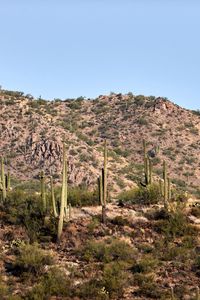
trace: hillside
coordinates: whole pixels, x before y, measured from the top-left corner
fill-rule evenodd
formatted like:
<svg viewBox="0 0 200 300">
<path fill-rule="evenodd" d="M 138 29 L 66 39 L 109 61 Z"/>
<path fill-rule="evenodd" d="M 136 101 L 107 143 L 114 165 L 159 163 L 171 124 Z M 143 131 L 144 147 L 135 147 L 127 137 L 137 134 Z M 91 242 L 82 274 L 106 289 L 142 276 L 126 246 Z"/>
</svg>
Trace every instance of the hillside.
<svg viewBox="0 0 200 300">
<path fill-rule="evenodd" d="M 199 113 L 184 109 L 163 98 L 115 94 L 108 96 L 100 96 L 95 100 L 83 98 L 47 101 L 17 92 L 2 90 L 0 96 L 0 136 L 1 140 L 0 197 L 0 300 L 125 300 L 154 300 L 199 300 L 200 272 L 200 200 L 196 199 L 199 194 Z M 186 191 L 192 192 L 194 197 L 187 195 Z M 157 180 L 163 176 L 163 180 Z"/>
<path fill-rule="evenodd" d="M 35 99 L 31 96 L 16 92 L 0 90 L 0 154 L 7 157 L 8 165 L 12 175 L 17 180 L 30 180 L 38 177 L 40 170 L 44 169 L 47 174 L 52 174 L 55 178 L 59 178 L 61 171 L 61 144 L 64 136 L 68 144 L 69 184 L 74 185 L 84 185 L 91 186 L 95 184 L 102 165 L 102 142 L 106 138 L 108 142 L 109 156 L 109 188 L 112 194 L 131 187 L 140 180 L 143 172 L 142 139 L 146 140 L 148 144 L 148 150 L 160 149 L 153 160 L 154 177 L 160 175 L 162 171 L 162 162 L 164 158 L 168 165 L 170 176 L 175 184 L 188 191 L 198 194 L 200 171 L 200 154 L 199 150 L 200 144 L 199 136 L 200 122 L 200 117 L 198 113 L 180 107 L 164 98 L 146 97 L 141 95 L 135 96 L 130 93 L 126 95 L 118 94 L 111 94 L 107 96 L 100 96 L 96 99 L 88 99 L 84 98 L 46 101 L 42 99 Z"/>
</svg>

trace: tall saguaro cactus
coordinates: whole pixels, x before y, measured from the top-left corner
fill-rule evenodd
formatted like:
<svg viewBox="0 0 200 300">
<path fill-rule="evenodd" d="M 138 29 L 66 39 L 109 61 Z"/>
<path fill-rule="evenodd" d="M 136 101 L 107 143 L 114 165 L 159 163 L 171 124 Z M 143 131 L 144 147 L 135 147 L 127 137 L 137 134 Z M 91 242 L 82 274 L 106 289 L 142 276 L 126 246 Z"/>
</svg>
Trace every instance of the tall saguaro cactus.
<svg viewBox="0 0 200 300">
<path fill-rule="evenodd" d="M 50 179 L 51 189 L 51 198 L 53 209 L 53 213 L 55 217 L 59 217 L 58 216 L 56 205 L 55 198 L 54 188 L 53 179 L 51 175 Z"/>
<path fill-rule="evenodd" d="M 166 161 L 164 161 L 163 164 L 163 172 L 164 188 L 164 206 L 167 210 L 168 208 L 168 185 L 167 172 L 167 168 Z"/>
<path fill-rule="evenodd" d="M 5 158 L 1 157 L 1 178 L 2 194 L 2 200 L 5 201 L 7 196 L 6 187 L 6 181 L 5 172 L 4 163 L 4 159 Z"/>
<path fill-rule="evenodd" d="M 107 151 L 107 142 L 105 139 L 104 146 L 104 166 L 102 170 L 102 176 L 103 190 L 102 188 L 103 192 L 102 207 L 102 222 L 105 223 L 106 221 L 106 213 L 107 197 L 107 156 L 108 158 Z"/>
<path fill-rule="evenodd" d="M 66 153 L 65 156 L 65 203 L 64 212 L 65 218 L 68 218 L 68 210 L 67 212 L 68 208 L 68 189 L 67 176 L 68 178 L 67 173 L 68 173 L 67 164 Z"/>
<path fill-rule="evenodd" d="M 151 158 L 150 160 L 147 154 L 147 149 L 146 142 L 147 141 L 143 140 L 143 149 L 144 165 L 144 169 L 145 181 L 145 185 L 153 184 L 152 183 L 153 179 L 152 174 L 152 163 Z"/>
<path fill-rule="evenodd" d="M 98 179 L 98 186 L 99 200 L 100 205 L 104 206 L 103 205 L 103 186 L 102 179 L 102 175 L 100 175 Z"/>
<path fill-rule="evenodd" d="M 45 180 L 45 176 L 44 171 L 41 171 L 40 176 L 41 193 L 41 197 L 43 208 L 43 212 L 46 213 L 47 208 L 46 195 Z"/>
<path fill-rule="evenodd" d="M 66 176 L 66 149 L 65 142 L 63 142 L 63 158 L 62 175 L 62 188 L 61 192 L 60 209 L 58 225 L 57 240 L 58 244 L 60 241 L 61 236 L 63 228 L 64 218 L 66 202 Z"/>
</svg>

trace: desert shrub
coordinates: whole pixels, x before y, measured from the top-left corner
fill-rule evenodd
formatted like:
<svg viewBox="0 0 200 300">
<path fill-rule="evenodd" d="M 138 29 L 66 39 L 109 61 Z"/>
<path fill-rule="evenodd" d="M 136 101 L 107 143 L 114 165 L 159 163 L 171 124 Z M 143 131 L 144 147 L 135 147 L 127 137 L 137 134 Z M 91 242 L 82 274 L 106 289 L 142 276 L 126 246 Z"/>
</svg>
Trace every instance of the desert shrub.
<svg viewBox="0 0 200 300">
<path fill-rule="evenodd" d="M 88 230 L 88 234 L 92 235 L 96 229 L 100 226 L 100 222 L 98 218 L 96 217 L 94 217 L 88 225 L 87 228 Z"/>
<path fill-rule="evenodd" d="M 135 204 L 154 204 L 158 203 L 161 197 L 160 194 L 160 189 L 158 184 L 151 184 L 153 185 L 149 185 L 146 187 L 139 186 L 139 187 L 120 193 L 120 194 L 118 197 L 118 199 L 124 202 L 129 202 Z"/>
<path fill-rule="evenodd" d="M 139 288 L 133 293 L 137 296 L 142 296 L 146 298 L 161 299 L 166 299 L 166 293 L 160 288 L 159 287 L 154 280 L 153 276 L 151 275 L 146 275 L 138 273 L 134 275 L 135 282 L 138 284 Z"/>
<path fill-rule="evenodd" d="M 153 270 L 155 271 L 155 269 L 158 264 L 158 260 L 157 260 L 150 255 L 149 254 L 144 256 L 139 260 L 131 267 L 131 271 L 134 273 L 147 273 Z"/>
<path fill-rule="evenodd" d="M 111 222 L 115 225 L 122 226 L 129 225 L 129 223 L 128 219 L 123 217 L 124 216 L 116 216 Z"/>
<path fill-rule="evenodd" d="M 123 267 L 124 266 L 117 262 L 112 262 L 110 263 L 105 265 L 103 270 L 103 274 L 101 282 L 103 287 L 105 287 L 105 289 L 109 296 L 109 299 L 113 297 L 118 297 L 118 298 L 123 296 L 124 289 L 126 288 L 128 280 L 128 275 L 127 271 L 124 271 Z"/>
<path fill-rule="evenodd" d="M 68 276 L 61 270 L 55 267 L 53 267 L 49 272 L 43 275 L 40 281 L 40 283 L 33 287 L 33 289 L 26 295 L 26 299 L 29 300 L 44 300 L 49 299 L 52 297 L 70 297 L 72 293 L 72 280 L 70 280 Z"/>
<path fill-rule="evenodd" d="M 138 119 L 137 122 L 139 125 L 148 125 L 148 121 L 144 118 L 142 117 Z"/>
<path fill-rule="evenodd" d="M 142 106 L 145 102 L 145 96 L 142 95 L 138 95 L 134 97 L 134 104 L 136 104 L 138 106 Z"/>
<path fill-rule="evenodd" d="M 106 263 L 114 261 L 124 261 L 128 263 L 134 259 L 136 251 L 135 249 L 125 242 L 114 239 L 107 239 L 109 240 L 96 242 L 97 241 L 89 241 L 86 245 L 81 251 L 83 258 L 87 261 L 97 261 Z"/>
<path fill-rule="evenodd" d="M 99 200 L 98 191 L 96 190 L 91 191 L 89 190 L 85 187 L 72 187 L 74 188 L 69 188 L 68 197 L 68 201 L 70 202 L 72 206 L 92 206 L 99 205 Z"/>
<path fill-rule="evenodd" d="M 167 219 L 163 220 L 157 222 L 155 226 L 156 231 L 163 234 L 169 239 L 174 239 L 175 237 L 179 237 L 187 235 L 194 235 L 196 231 L 195 230 L 189 223 L 189 222 L 186 216 L 182 207 L 178 206 L 174 211 L 170 212 Z"/>
<path fill-rule="evenodd" d="M 55 233 L 53 229 L 53 223 L 49 223 L 50 227 L 46 226 L 44 223 L 44 215 L 42 211 L 42 205 L 41 200 L 39 195 L 31 194 L 27 193 L 22 190 L 15 190 L 8 193 L 7 200 L 3 208 L 5 212 L 4 220 L 10 224 L 19 225 L 23 225 L 26 229 L 29 238 L 31 242 L 36 241 L 39 237 L 45 233 L 54 235 Z"/>
<path fill-rule="evenodd" d="M 117 262 L 112 262 L 108 263 L 103 266 L 102 274 L 100 274 L 96 278 L 89 281 L 85 283 L 80 287 L 79 296 L 82 299 L 108 300 L 109 299 L 118 299 L 122 297 L 125 290 L 128 284 L 128 280 L 129 274 L 128 272 L 124 270 L 124 266 L 123 263 Z"/>
<path fill-rule="evenodd" d="M 44 270 L 45 265 L 50 265 L 53 263 L 53 259 L 49 252 L 43 250 L 43 249 L 39 248 L 38 244 L 34 243 L 35 244 L 23 244 L 19 246 L 18 250 L 18 254 L 15 261 L 14 266 L 19 274 L 27 275 L 26 274 L 37 276 L 41 275 Z"/>
<path fill-rule="evenodd" d="M 79 298 L 82 299 L 89 300 L 87 299 L 96 300 L 109 300 L 109 296 L 108 293 L 102 285 L 99 279 L 91 279 L 90 281 L 86 282 L 79 287 L 78 294 Z"/>
</svg>

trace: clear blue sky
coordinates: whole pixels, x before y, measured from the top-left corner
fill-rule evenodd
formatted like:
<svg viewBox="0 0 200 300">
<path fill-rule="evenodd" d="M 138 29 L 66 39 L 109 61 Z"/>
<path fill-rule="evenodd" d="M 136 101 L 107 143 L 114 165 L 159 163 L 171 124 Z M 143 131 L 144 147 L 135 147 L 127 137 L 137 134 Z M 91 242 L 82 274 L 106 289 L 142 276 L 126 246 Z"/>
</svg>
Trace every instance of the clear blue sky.
<svg viewBox="0 0 200 300">
<path fill-rule="evenodd" d="M 164 96 L 181 105 L 188 108 L 200 108 L 200 93 L 199 89 L 200 77 L 200 0 L 188 0 L 0 0 L 0 83 L 4 89 L 18 90 L 30 93 L 36 97 L 41 96 L 48 99 L 78 97 L 78 96 L 95 97 L 100 94 L 107 94 L 112 91 L 125 93 L 131 91 L 136 94 Z"/>
</svg>

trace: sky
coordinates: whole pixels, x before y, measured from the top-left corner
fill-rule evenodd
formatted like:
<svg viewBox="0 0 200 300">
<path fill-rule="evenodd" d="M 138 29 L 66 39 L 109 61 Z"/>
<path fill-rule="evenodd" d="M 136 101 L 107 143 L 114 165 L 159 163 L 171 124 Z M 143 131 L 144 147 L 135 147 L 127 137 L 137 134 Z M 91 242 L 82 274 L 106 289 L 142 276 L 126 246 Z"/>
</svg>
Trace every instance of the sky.
<svg viewBox="0 0 200 300">
<path fill-rule="evenodd" d="M 163 96 L 184 107 L 194 109 L 200 109 L 200 94 L 199 90 L 200 76 L 200 0 L 28 0 L 0 0 L 0 85 L 5 89 L 22 91 L 31 94 L 36 98 L 40 96 L 46 99 L 59 98 L 63 99 L 83 96 L 89 98 L 94 98 L 102 94 L 108 94 L 112 92 Z"/>
</svg>

